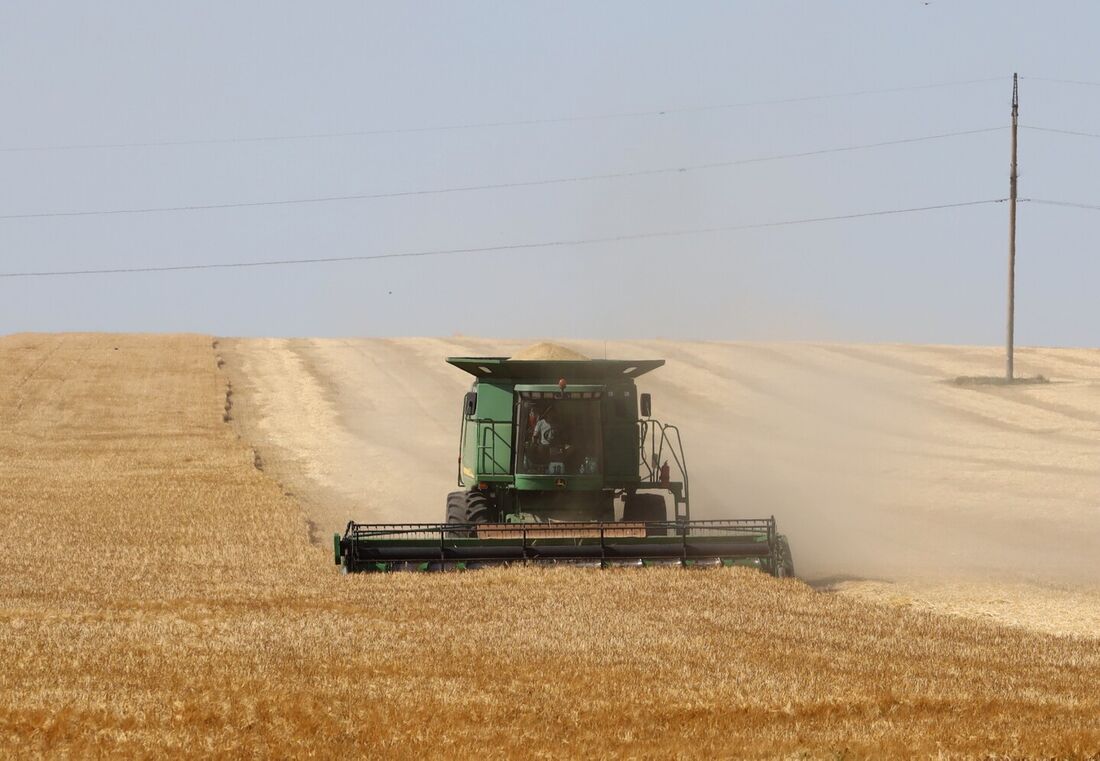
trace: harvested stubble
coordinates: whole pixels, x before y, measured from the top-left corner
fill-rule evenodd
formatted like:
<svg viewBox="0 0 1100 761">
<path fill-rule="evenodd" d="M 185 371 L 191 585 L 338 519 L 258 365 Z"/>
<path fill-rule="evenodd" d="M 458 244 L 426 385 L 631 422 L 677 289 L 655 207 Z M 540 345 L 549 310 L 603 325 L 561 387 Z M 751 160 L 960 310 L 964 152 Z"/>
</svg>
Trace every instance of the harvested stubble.
<svg viewBox="0 0 1100 761">
<path fill-rule="evenodd" d="M 497 570 L 457 575 L 337 576 L 324 550 L 311 545 L 299 507 L 253 465 L 252 452 L 222 421 L 226 385 L 208 338 L 189 336 L 23 336 L 0 339 L 0 754 L 338 756 L 573 756 L 694 757 L 852 754 L 906 756 L 1083 756 L 1100 752 L 1100 656 L 1095 641 L 1042 635 L 912 610 L 891 610 L 747 572 Z"/>
</svg>

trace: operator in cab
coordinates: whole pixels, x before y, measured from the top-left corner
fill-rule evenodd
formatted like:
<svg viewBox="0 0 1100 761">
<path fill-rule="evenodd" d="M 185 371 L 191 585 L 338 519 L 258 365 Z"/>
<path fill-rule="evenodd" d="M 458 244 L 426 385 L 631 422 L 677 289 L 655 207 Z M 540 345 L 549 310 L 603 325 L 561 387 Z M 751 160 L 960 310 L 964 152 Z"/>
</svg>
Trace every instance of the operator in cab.
<svg viewBox="0 0 1100 761">
<path fill-rule="evenodd" d="M 532 435 L 532 441 L 536 446 L 548 448 L 554 444 L 557 436 L 557 430 L 555 426 L 555 415 L 553 406 L 551 405 L 544 409 L 542 413 L 538 418 L 533 428 Z"/>
<path fill-rule="evenodd" d="M 554 405 L 550 404 L 543 409 L 532 426 L 530 443 L 534 456 L 533 461 L 548 468 L 552 473 L 576 472 L 578 451 L 570 442 L 571 436 L 569 424 L 558 421 L 560 416 Z"/>
</svg>

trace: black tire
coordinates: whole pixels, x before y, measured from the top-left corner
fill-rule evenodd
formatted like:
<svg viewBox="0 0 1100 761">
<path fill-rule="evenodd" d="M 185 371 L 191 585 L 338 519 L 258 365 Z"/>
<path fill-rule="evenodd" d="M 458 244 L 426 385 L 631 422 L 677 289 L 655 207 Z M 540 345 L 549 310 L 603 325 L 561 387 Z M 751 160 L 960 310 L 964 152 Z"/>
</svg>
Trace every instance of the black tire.
<svg viewBox="0 0 1100 761">
<path fill-rule="evenodd" d="M 466 523 L 487 523 L 493 520 L 495 509 L 488 495 L 479 491 L 471 491 L 466 494 Z"/>
<path fill-rule="evenodd" d="M 624 503 L 623 522 L 667 522 L 667 505 L 663 495 L 655 494 L 629 494 Z M 658 528 L 647 528 L 646 536 L 661 536 L 667 533 L 664 527 Z"/>
<path fill-rule="evenodd" d="M 446 502 L 446 517 L 445 522 L 449 524 L 454 523 L 466 523 L 466 492 L 462 491 L 456 491 L 448 494 Z"/>
<path fill-rule="evenodd" d="M 451 524 L 487 523 L 493 519 L 494 508 L 490 499 L 485 493 L 477 491 L 458 491 L 447 494 L 446 523 Z M 448 532 L 451 537 L 468 537 L 473 534 L 469 531 L 456 530 Z"/>
<path fill-rule="evenodd" d="M 448 494 L 446 504 L 446 524 L 465 524 L 467 521 L 466 503 L 467 493 L 463 491 L 456 491 Z M 453 531 L 448 534 L 453 537 L 464 537 L 469 536 L 469 532 L 463 531 Z"/>
</svg>

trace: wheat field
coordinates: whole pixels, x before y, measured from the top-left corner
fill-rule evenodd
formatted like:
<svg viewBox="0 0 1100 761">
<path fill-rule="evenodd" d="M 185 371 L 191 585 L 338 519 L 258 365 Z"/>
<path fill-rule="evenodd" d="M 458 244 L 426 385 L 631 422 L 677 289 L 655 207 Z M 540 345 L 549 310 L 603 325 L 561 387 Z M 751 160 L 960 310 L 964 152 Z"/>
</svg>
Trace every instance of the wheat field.
<svg viewBox="0 0 1100 761">
<path fill-rule="evenodd" d="M 207 336 L 8 335 L 0 347 L 0 756 L 413 757 L 938 757 L 1086 757 L 1100 753 L 1100 648 L 1093 638 L 1049 634 L 814 591 L 803 583 L 732 569 L 714 572 L 511 569 L 452 575 L 338 576 L 324 545 L 312 542 L 309 509 L 260 466 L 264 463 L 233 424 L 234 396 L 215 341 Z"/>
</svg>

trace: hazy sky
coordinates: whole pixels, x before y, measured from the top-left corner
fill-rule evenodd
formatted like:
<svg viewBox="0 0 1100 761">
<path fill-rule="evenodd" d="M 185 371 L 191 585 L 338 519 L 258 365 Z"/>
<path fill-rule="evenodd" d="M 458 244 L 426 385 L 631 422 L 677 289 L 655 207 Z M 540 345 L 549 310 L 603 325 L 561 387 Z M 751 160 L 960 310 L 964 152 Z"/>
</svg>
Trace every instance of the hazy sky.
<svg viewBox="0 0 1100 761">
<path fill-rule="evenodd" d="M 1021 124 L 1100 134 L 1100 86 L 1065 84 L 1039 78 L 1100 82 L 1100 4 L 977 2 L 511 3 L 9 2 L 0 5 L 0 215 L 197 205 L 446 188 L 706 164 L 1008 125 L 1012 71 L 1021 72 Z M 223 335 L 449 335 L 837 339 L 991 344 L 1003 341 L 1008 208 L 1003 204 L 754 230 L 455 256 L 232 270 L 0 280 L 0 332 L 32 330 L 200 331 Z M 151 213 L 0 219 L 1 273 L 347 256 L 512 244 L 747 224 L 997 198 L 1007 195 L 1009 132 L 1002 130 L 910 144 L 685 172 L 469 192 L 309 204 Z M 1098 345 L 1100 211 L 1022 204 L 1019 211 L 1018 342 L 1027 344 Z M 1020 196 L 1100 204 L 1100 138 L 1021 130 Z M 349 132 L 661 111 L 660 115 L 320 138 L 117 148 L 70 146 Z M 992 77 L 998 81 L 776 104 L 692 110 L 697 108 Z"/>
</svg>

